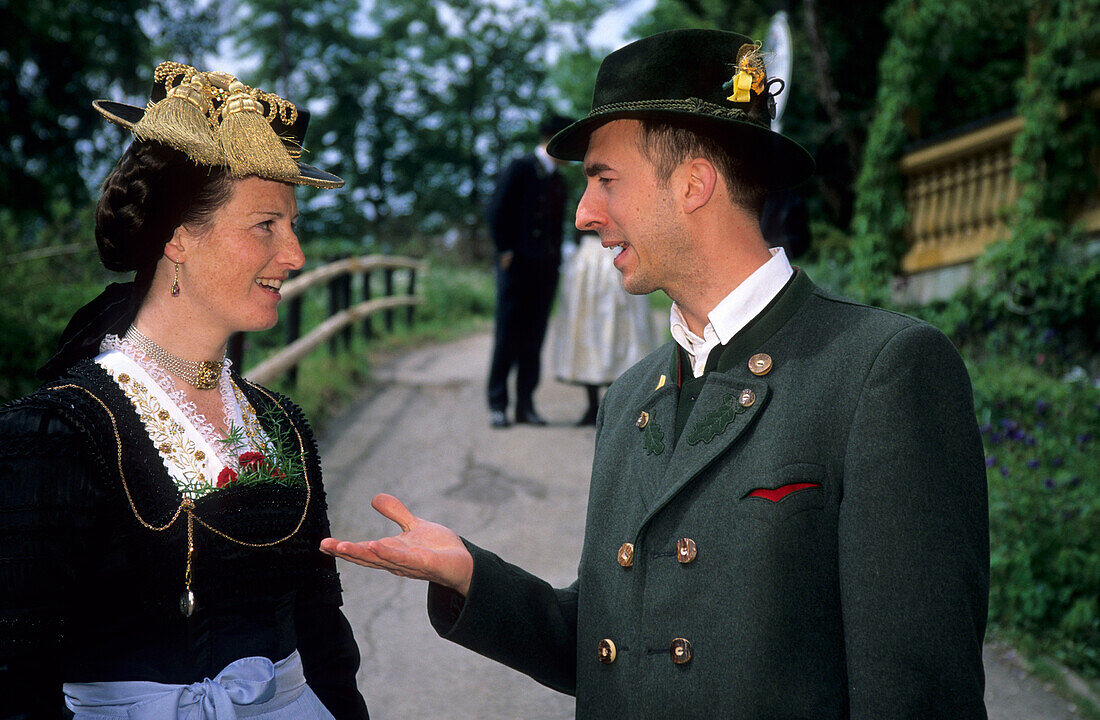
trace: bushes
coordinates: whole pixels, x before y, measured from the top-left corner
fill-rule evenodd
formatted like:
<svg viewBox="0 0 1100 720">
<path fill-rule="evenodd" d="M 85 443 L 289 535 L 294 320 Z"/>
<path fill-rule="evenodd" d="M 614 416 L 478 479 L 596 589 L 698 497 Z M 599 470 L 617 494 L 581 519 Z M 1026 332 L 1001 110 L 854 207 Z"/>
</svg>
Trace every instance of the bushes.
<svg viewBox="0 0 1100 720">
<path fill-rule="evenodd" d="M 57 214 L 68 219 L 40 227 L 33 242 L 24 241 L 10 213 L 0 210 L 0 305 L 0 404 L 30 393 L 41 384 L 33 373 L 55 352 L 60 334 L 75 311 L 96 296 L 110 280 L 122 281 L 102 268 L 96 256 L 94 241 L 91 236 L 90 211 Z"/>
<path fill-rule="evenodd" d="M 979 421 L 986 450 L 990 507 L 991 565 L 990 626 L 1093 677 L 1100 676 L 1100 488 L 1100 391 L 1084 381 L 1066 382 L 1050 378 L 1032 366 L 993 358 L 970 363 Z"/>
<path fill-rule="evenodd" d="M 465 323 L 482 321 L 493 317 L 495 310 L 496 293 L 493 273 L 477 267 L 456 265 L 443 265 L 433 262 L 422 280 L 417 281 L 426 302 L 418 308 L 416 314 L 418 325 L 449 327 L 457 323 Z"/>
</svg>

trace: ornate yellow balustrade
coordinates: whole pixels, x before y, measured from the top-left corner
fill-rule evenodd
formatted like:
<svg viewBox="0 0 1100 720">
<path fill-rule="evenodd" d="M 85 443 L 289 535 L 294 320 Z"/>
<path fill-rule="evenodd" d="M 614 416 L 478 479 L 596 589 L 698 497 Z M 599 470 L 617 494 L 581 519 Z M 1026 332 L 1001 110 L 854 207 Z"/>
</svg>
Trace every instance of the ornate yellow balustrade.
<svg viewBox="0 0 1100 720">
<path fill-rule="evenodd" d="M 910 274 L 968 262 L 979 256 L 986 246 L 1008 235 L 1007 219 L 1019 193 L 1013 174 L 1016 160 L 1012 152 L 1012 142 L 1024 123 L 1019 117 L 1011 117 L 903 155 L 899 164 L 906 186 L 906 202 L 910 220 L 905 233 L 909 248 L 902 260 L 902 272 Z M 1066 209 L 1068 217 L 1090 232 L 1100 231 L 1100 195 L 1099 191 L 1078 207 Z M 1099 90 L 1091 98 L 1092 103 L 1100 101 Z M 1095 161 L 1100 173 L 1100 157 Z"/>
<path fill-rule="evenodd" d="M 989 243 L 1006 235 L 1006 215 L 1018 196 L 1018 189 L 1013 178 L 1015 159 L 1012 153 L 1012 140 L 1023 125 L 1021 118 L 1013 117 L 902 156 L 900 167 L 906 183 L 906 201 L 910 219 L 906 234 L 909 249 L 902 261 L 902 272 L 911 273 L 966 262 L 978 257 Z"/>
</svg>

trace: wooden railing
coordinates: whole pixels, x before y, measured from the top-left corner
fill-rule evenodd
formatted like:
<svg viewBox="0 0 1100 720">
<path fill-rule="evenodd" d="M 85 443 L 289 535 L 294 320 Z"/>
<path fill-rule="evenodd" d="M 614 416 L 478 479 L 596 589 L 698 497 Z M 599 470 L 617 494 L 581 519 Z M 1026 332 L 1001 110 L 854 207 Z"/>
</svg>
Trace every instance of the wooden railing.
<svg viewBox="0 0 1100 720">
<path fill-rule="evenodd" d="M 907 274 L 968 262 L 979 256 L 989 244 L 1007 236 L 1009 213 L 1020 195 L 1012 173 L 1017 162 L 1012 150 L 1013 140 L 1024 124 L 1021 118 L 1013 116 L 906 154 L 901 159 L 899 165 L 906 184 L 906 202 L 909 218 L 906 234 L 908 249 L 901 262 L 902 271 Z M 1100 193 L 1094 193 L 1081 207 L 1067 209 L 1067 220 L 1078 223 L 1088 232 L 1100 231 Z M 1100 91 L 1090 101 L 1100 101 Z"/>
<path fill-rule="evenodd" d="M 362 332 L 369 339 L 375 336 L 374 316 L 381 312 L 387 332 L 395 329 L 395 314 L 399 308 L 405 308 L 405 322 L 413 324 L 415 307 L 423 301 L 415 294 L 417 273 L 424 273 L 425 263 L 411 258 L 373 255 L 344 258 L 306 272 L 287 281 L 281 288 L 282 302 L 281 312 L 285 317 L 286 347 L 242 373 L 250 379 L 263 384 L 288 374 L 292 382 L 296 379 L 297 366 L 305 356 L 326 341 L 330 342 L 330 351 L 336 352 L 341 341 L 346 346 L 350 345 L 352 326 L 362 321 Z M 302 304 L 305 291 L 324 286 L 328 288 L 328 318 L 305 334 L 301 334 Z M 242 366 L 244 348 L 241 336 L 237 335 L 231 340 L 229 353 L 236 367 Z M 398 269 L 407 271 L 406 294 L 395 294 L 395 273 Z M 377 272 L 382 272 L 383 289 L 380 297 L 372 297 L 371 275 Z M 353 279 L 357 276 L 361 278 L 359 285 L 361 301 L 352 306 Z"/>
</svg>

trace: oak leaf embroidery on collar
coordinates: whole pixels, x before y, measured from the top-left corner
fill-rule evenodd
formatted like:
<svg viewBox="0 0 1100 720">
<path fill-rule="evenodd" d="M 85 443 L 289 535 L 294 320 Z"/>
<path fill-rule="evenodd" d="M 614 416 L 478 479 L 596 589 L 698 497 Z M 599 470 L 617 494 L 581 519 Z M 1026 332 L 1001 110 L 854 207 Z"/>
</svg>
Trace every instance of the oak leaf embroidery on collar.
<svg viewBox="0 0 1100 720">
<path fill-rule="evenodd" d="M 741 405 L 733 395 L 727 395 L 723 403 L 717 408 L 710 412 L 695 424 L 687 438 L 687 442 L 691 445 L 695 445 L 701 442 L 708 443 L 723 432 L 733 422 L 737 415 L 744 413 L 746 408 Z"/>
</svg>

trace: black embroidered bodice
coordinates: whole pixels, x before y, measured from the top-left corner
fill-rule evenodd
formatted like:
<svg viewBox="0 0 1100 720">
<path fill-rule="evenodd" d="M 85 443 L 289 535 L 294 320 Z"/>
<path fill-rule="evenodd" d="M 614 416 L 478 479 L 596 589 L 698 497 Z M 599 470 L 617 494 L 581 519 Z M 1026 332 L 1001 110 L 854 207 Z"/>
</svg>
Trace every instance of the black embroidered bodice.
<svg viewBox="0 0 1100 720">
<path fill-rule="evenodd" d="M 128 398 L 105 372 L 90 360 L 75 365 L 67 375 L 0 410 L 0 715 L 62 716 L 61 683 L 122 680 L 191 683 L 216 675 L 225 665 L 241 657 L 261 655 L 276 661 L 299 649 L 310 685 L 337 718 L 367 716 L 353 679 L 360 659 L 350 629 L 339 608 L 342 599 L 334 560 L 318 551 L 319 540 L 330 533 L 315 439 L 300 410 L 288 400 L 233 377 L 264 422 L 286 422 L 302 441 L 309 487 L 268 484 L 221 488 L 194 501 L 192 588 L 198 606 L 189 618 L 179 611 L 187 559 L 188 525 L 180 494 Z"/>
</svg>

